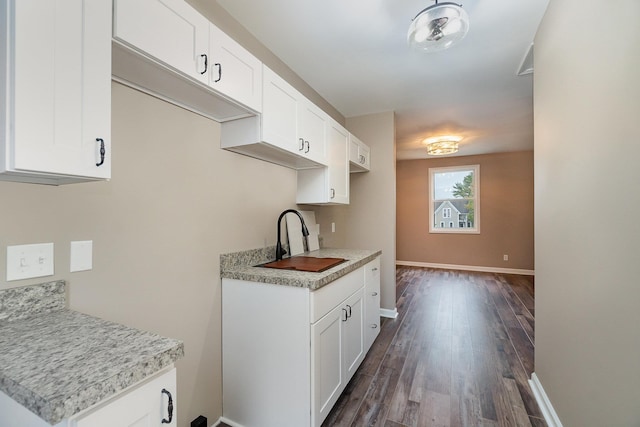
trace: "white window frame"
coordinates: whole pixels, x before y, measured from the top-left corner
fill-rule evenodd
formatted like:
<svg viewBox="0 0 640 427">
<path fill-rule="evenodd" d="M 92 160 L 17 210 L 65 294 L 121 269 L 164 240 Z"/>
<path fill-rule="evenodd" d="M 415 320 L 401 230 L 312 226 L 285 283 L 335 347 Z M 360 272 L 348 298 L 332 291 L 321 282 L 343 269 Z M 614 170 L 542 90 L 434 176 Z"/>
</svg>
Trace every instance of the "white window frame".
<svg viewBox="0 0 640 427">
<path fill-rule="evenodd" d="M 429 233 L 467 234 L 480 234 L 480 165 L 466 165 L 449 167 L 433 168 L 429 168 L 429 219 Z M 474 227 L 466 227 L 466 219 L 465 222 L 465 227 L 461 228 L 434 227 L 435 213 L 434 207 L 435 183 L 435 175 L 439 173 L 468 171 L 473 170 L 474 180 L 473 179 L 474 188 Z"/>
</svg>

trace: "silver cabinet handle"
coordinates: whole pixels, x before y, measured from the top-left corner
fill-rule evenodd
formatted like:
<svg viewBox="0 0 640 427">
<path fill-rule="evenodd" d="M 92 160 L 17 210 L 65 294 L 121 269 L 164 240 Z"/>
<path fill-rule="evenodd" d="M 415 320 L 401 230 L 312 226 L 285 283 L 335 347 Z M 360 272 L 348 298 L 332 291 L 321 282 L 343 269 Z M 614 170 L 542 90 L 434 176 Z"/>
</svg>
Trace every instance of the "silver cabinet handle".
<svg viewBox="0 0 640 427">
<path fill-rule="evenodd" d="M 375 297 L 376 296 L 378 296 L 378 292 L 372 292 L 372 294 L 371 295 Z"/>
<path fill-rule="evenodd" d="M 305 153 L 309 153 L 310 149 L 310 145 L 309 141 L 305 141 L 306 145 L 306 149 Z"/>
<path fill-rule="evenodd" d="M 378 327 L 378 325 L 376 324 L 372 324 L 371 327 L 373 329 L 377 329 Z"/>
<path fill-rule="evenodd" d="M 305 142 L 303 138 L 299 138 L 300 144 L 299 151 L 302 151 L 304 148 Z"/>
<path fill-rule="evenodd" d="M 373 270 L 374 272 L 378 270 L 378 269 L 379 268 L 376 267 L 372 268 L 372 272 Z"/>
<path fill-rule="evenodd" d="M 215 81 L 214 79 L 214 83 L 220 82 L 222 77 L 222 66 L 220 63 L 216 63 L 214 64 L 218 69 L 218 77 Z"/>
<path fill-rule="evenodd" d="M 331 194 L 330 198 L 332 199 L 335 198 L 335 189 L 331 188 Z"/>
<path fill-rule="evenodd" d="M 342 308 L 342 310 L 344 314 L 344 319 L 341 320 L 344 322 L 346 322 L 348 319 L 347 311 L 346 308 Z"/>
</svg>

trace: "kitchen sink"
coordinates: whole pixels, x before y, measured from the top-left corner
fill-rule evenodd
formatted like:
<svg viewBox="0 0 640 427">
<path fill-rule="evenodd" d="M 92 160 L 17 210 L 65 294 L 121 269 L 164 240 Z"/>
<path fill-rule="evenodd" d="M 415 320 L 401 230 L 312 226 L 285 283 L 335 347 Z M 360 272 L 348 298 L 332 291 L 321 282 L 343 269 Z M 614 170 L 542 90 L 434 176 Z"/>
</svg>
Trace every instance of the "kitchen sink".
<svg viewBox="0 0 640 427">
<path fill-rule="evenodd" d="M 300 256 L 296 256 L 276 261 L 274 261 L 259 265 L 258 267 L 292 270 L 308 272 L 321 272 L 347 261 L 346 259 L 340 258 L 323 258 Z"/>
</svg>

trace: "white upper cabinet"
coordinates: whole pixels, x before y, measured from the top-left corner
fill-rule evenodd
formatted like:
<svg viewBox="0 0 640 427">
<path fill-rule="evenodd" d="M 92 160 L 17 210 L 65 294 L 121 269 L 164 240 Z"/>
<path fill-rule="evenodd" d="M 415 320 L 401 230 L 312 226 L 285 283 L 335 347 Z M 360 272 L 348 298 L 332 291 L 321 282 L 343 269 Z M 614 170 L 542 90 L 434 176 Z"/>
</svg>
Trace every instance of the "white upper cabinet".
<svg viewBox="0 0 640 427">
<path fill-rule="evenodd" d="M 168 66 L 204 83 L 208 83 L 209 53 L 209 36 L 210 22 L 182 0 L 114 0 L 114 18 L 113 37 L 142 51 Z"/>
<path fill-rule="evenodd" d="M 259 60 L 217 27 L 211 23 L 210 27 L 209 58 L 209 85 L 215 89 L 258 112 L 262 111 L 262 64 Z"/>
<path fill-rule="evenodd" d="M 334 120 L 330 119 L 328 125 L 327 139 L 328 167 L 297 171 L 297 194 L 296 203 L 303 204 L 349 204 L 349 166 L 348 162 L 349 138 L 349 132 Z"/>
<path fill-rule="evenodd" d="M 299 120 L 298 116 L 299 112 L 298 106 L 298 102 L 302 95 L 290 85 L 267 67 L 263 67 L 263 102 L 262 125 L 262 140 L 282 149 L 293 153 L 302 154 L 304 150 L 304 140 L 298 140 L 298 134 L 297 125 Z"/>
<path fill-rule="evenodd" d="M 329 116 L 312 103 L 282 78 L 268 68 L 263 66 L 263 107 L 262 114 L 263 140 L 273 145 L 289 151 L 320 165 L 326 164 L 326 124 Z"/>
<path fill-rule="evenodd" d="M 113 0 L 114 23 L 113 28 L 113 71 L 114 80 L 130 86 L 219 122 L 252 116 L 259 112 L 261 92 L 261 62 L 223 33 L 203 16 L 183 0 Z"/>
<path fill-rule="evenodd" d="M 327 146 L 326 140 L 327 124 L 329 118 L 327 114 L 304 97 L 300 96 L 298 103 L 298 141 L 303 144 L 302 155 L 319 163 L 326 164 L 327 160 L 326 146 Z"/>
<path fill-rule="evenodd" d="M 262 101 L 262 115 L 223 123 L 220 147 L 242 154 L 298 170 L 322 167 L 327 165 L 326 142 L 327 123 L 329 116 L 317 107 L 283 79 L 263 64 Z"/>
<path fill-rule="evenodd" d="M 111 0 L 34 0 L 30 1 L 6 0 L 0 3 L 0 17 L 3 34 L 0 43 L 0 101 L 3 110 L 0 114 L 0 179 L 5 180 L 51 184 L 59 184 L 111 178 L 111 139 L 110 135 L 111 93 Z"/>
<path fill-rule="evenodd" d="M 349 156 L 350 164 L 350 172 L 366 172 L 370 170 L 370 148 L 355 136 L 351 134 L 350 137 L 350 152 Z"/>
</svg>

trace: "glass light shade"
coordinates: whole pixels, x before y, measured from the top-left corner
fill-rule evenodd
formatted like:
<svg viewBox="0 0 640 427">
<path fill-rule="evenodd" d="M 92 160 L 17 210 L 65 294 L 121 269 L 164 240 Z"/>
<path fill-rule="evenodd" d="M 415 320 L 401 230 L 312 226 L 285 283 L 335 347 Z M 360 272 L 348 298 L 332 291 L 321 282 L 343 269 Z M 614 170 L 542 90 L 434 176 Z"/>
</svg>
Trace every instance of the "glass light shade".
<svg viewBox="0 0 640 427">
<path fill-rule="evenodd" d="M 465 37 L 469 29 L 469 21 L 468 14 L 464 11 L 460 5 L 446 1 L 445 3 L 437 3 L 421 11 L 413 20 L 409 28 L 407 39 L 410 46 L 415 50 L 427 52 L 433 52 L 446 49 L 456 42 Z"/>
<path fill-rule="evenodd" d="M 436 137 L 426 138 L 423 142 L 427 147 L 427 155 L 444 155 L 456 153 L 458 150 L 458 144 L 462 139 L 462 137 L 456 136 L 442 136 Z"/>
</svg>

